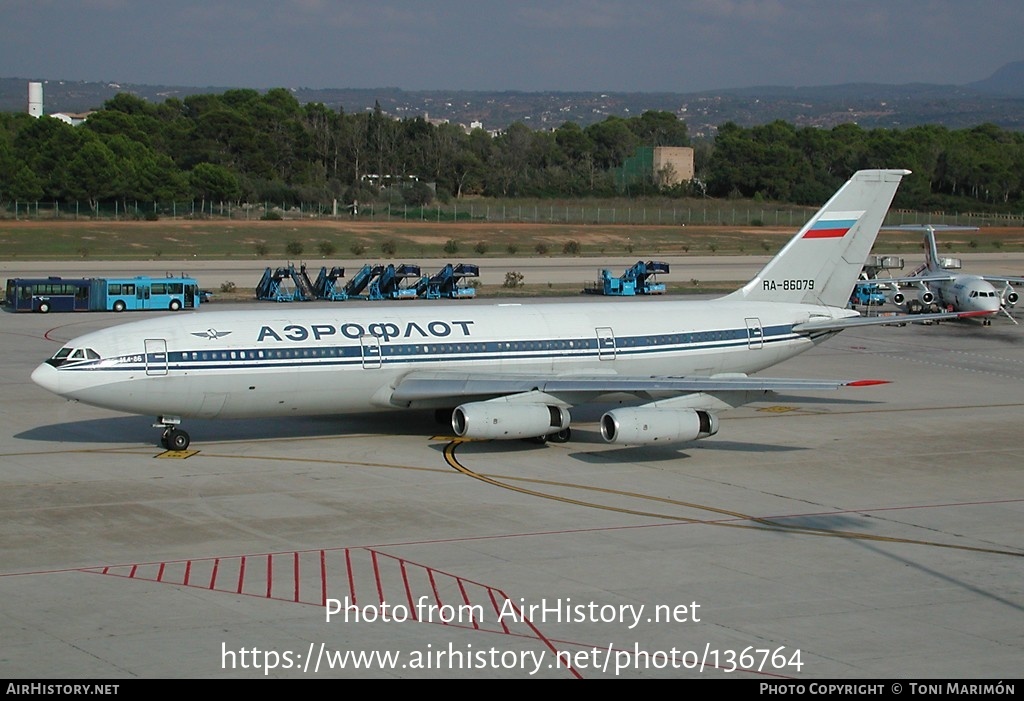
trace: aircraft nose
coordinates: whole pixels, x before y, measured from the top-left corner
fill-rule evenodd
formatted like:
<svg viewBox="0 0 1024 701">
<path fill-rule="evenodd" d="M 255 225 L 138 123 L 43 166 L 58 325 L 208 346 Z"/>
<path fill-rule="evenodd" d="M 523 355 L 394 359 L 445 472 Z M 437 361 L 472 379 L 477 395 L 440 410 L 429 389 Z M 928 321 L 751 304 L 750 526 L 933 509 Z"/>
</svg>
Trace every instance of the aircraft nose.
<svg viewBox="0 0 1024 701">
<path fill-rule="evenodd" d="M 46 363 L 42 363 L 31 373 L 31 378 L 33 382 L 47 390 L 59 395 L 59 384 L 58 369 Z"/>
<path fill-rule="evenodd" d="M 975 306 L 978 311 L 987 312 L 998 312 L 1000 307 L 1000 301 L 998 297 L 978 297 L 975 302 Z"/>
</svg>

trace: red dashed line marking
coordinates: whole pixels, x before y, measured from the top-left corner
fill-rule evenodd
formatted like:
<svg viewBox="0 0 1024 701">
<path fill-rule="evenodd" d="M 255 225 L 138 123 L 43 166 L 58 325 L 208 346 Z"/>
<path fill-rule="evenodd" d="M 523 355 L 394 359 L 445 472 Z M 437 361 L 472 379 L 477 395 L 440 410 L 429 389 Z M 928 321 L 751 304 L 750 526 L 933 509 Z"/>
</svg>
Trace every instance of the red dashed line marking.
<svg viewBox="0 0 1024 701">
<path fill-rule="evenodd" d="M 411 612 L 410 621 L 428 622 L 474 630 L 538 639 L 553 650 L 551 642 L 531 623 L 523 620 L 519 606 L 499 588 L 445 572 L 368 548 L 346 548 L 334 550 L 327 549 L 108 566 L 78 570 L 83 572 L 316 606 L 325 606 L 328 599 L 339 599 L 362 608 L 402 604 Z M 444 621 L 439 613 L 443 609 L 474 613 Z M 509 611 L 516 611 L 516 617 L 508 616 Z"/>
</svg>

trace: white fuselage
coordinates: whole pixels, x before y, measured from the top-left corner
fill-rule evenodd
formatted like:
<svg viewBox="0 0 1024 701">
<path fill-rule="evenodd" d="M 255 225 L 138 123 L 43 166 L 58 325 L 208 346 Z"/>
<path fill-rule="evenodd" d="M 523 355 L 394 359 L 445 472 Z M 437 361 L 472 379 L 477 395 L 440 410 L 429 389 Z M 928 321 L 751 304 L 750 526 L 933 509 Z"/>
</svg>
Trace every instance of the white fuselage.
<svg viewBox="0 0 1024 701">
<path fill-rule="evenodd" d="M 201 312 L 165 316 L 113 327 L 74 339 L 70 354 L 86 357 L 57 365 L 43 363 L 33 374 L 33 381 L 58 394 L 85 403 L 131 413 L 211 418 L 328 414 L 431 405 L 392 402 L 392 391 L 406 374 L 419 371 L 481 372 L 544 377 L 584 374 L 675 376 L 758 372 L 806 350 L 833 333 L 811 336 L 792 332 L 793 325 L 814 318 L 838 318 L 857 314 L 847 310 L 813 305 L 721 300 L 699 301 L 638 300 L 620 303 L 385 306 L 275 307 L 264 310 Z"/>
</svg>

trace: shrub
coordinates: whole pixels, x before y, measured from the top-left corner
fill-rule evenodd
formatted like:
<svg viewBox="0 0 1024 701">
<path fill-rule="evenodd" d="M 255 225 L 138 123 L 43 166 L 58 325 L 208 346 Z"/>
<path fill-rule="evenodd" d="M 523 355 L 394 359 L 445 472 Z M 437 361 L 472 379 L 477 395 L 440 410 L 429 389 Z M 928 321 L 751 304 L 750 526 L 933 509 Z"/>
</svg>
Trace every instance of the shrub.
<svg viewBox="0 0 1024 701">
<path fill-rule="evenodd" d="M 321 256 L 324 257 L 332 256 L 335 252 L 336 248 L 333 242 L 324 240 L 319 242 L 318 246 L 318 250 Z"/>
<path fill-rule="evenodd" d="M 475 245 L 474 249 L 477 254 L 482 255 L 486 254 L 488 247 L 486 243 L 481 241 Z"/>
<path fill-rule="evenodd" d="M 236 287 L 235 283 L 231 281 L 226 281 L 220 285 L 220 291 L 223 293 L 230 293 L 235 291 Z"/>
<path fill-rule="evenodd" d="M 349 249 L 351 253 L 355 256 L 360 256 L 366 251 L 366 247 L 363 243 L 356 242 L 351 245 Z"/>
<path fill-rule="evenodd" d="M 524 277 L 522 273 L 515 271 L 510 271 L 506 273 L 505 280 L 502 287 L 513 289 L 523 286 Z"/>
<path fill-rule="evenodd" d="M 570 255 L 578 255 L 580 252 L 580 245 L 578 241 L 574 240 L 570 240 L 565 242 L 562 250 L 563 254 Z"/>
<path fill-rule="evenodd" d="M 452 239 L 448 239 L 444 245 L 443 249 L 445 253 L 450 255 L 457 253 L 458 249 L 458 243 Z"/>
<path fill-rule="evenodd" d="M 381 249 L 382 253 L 389 256 L 393 256 L 397 251 L 397 244 L 392 238 L 381 243 Z"/>
<path fill-rule="evenodd" d="M 506 247 L 507 254 L 514 255 L 518 252 L 518 246 L 514 243 L 509 243 Z"/>
<path fill-rule="evenodd" d="M 287 243 L 285 247 L 286 253 L 290 255 L 295 256 L 301 255 L 304 249 L 303 243 L 297 240 L 292 240 Z"/>
<path fill-rule="evenodd" d="M 264 242 L 259 242 L 254 245 L 254 250 L 257 256 L 264 257 L 268 255 L 269 251 L 268 245 Z"/>
<path fill-rule="evenodd" d="M 401 189 L 401 195 L 402 199 L 406 205 L 421 207 L 430 204 L 433 200 L 434 192 L 427 184 L 420 181 L 417 181 L 409 187 Z"/>
<path fill-rule="evenodd" d="M 536 244 L 535 251 L 540 255 L 547 255 L 549 249 L 546 243 L 541 242 Z"/>
</svg>

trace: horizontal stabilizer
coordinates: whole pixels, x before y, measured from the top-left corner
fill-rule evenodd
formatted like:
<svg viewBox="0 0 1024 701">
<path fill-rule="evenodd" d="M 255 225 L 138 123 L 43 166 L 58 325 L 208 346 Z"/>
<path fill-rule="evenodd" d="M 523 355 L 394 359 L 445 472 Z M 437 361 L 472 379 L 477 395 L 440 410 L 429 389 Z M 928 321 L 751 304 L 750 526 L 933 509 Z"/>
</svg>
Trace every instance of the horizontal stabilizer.
<svg viewBox="0 0 1024 701">
<path fill-rule="evenodd" d="M 794 325 L 792 330 L 796 333 L 805 334 L 824 331 L 839 331 L 850 328 L 877 325 L 887 325 L 961 319 L 988 315 L 993 312 L 981 312 L 973 311 L 971 312 L 945 312 L 929 314 L 897 314 L 867 317 L 859 316 L 832 319 L 826 318 L 806 322 Z"/>
</svg>

